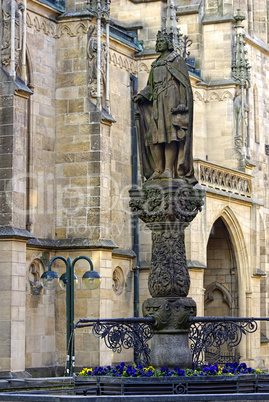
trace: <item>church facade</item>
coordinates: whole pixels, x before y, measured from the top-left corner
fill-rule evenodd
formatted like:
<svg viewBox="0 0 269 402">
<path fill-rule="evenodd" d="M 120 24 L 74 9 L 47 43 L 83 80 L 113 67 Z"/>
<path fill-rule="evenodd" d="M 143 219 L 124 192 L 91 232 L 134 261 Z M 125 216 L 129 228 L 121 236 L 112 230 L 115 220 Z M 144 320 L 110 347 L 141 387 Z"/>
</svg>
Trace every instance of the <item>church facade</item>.
<svg viewBox="0 0 269 402">
<path fill-rule="evenodd" d="M 151 254 L 151 234 L 147 227 L 132 216 L 129 206 L 129 190 L 141 182 L 132 96 L 145 87 L 152 62 L 156 59 L 155 43 L 157 31 L 166 28 L 176 33 L 178 49 L 188 66 L 194 99 L 193 151 L 195 176 L 206 192 L 205 203 L 201 211 L 185 232 L 186 253 L 191 280 L 190 296 L 197 302 L 197 316 L 268 317 L 268 258 L 267 253 L 269 217 L 268 185 L 269 129 L 269 38 L 268 1 L 226 0 L 178 0 L 167 2 L 159 0 L 114 0 L 110 1 L 46 0 L 1 0 L 0 137 L 0 268 L 2 304 L 0 312 L 0 372 L 2 377 L 39 368 L 64 367 L 66 356 L 65 292 L 59 288 L 54 292 L 42 289 L 40 279 L 52 257 L 59 255 L 72 260 L 80 255 L 89 257 L 102 278 L 101 288 L 89 291 L 84 288 L 80 279 L 89 267 L 81 259 L 74 266 L 78 282 L 75 292 L 75 322 L 81 318 L 112 318 L 141 316 L 141 303 L 149 297 L 147 283 Z M 97 339 L 86 329 L 76 329 L 75 346 L 77 366 L 94 366 L 133 360 L 132 351 L 125 351 L 120 355 L 106 348 L 103 340 Z M 257 331 L 244 337 L 235 354 L 253 367 L 269 367 L 269 326 L 263 321 Z M 52 268 L 60 275 L 65 272 L 64 264 L 57 260 Z"/>
</svg>

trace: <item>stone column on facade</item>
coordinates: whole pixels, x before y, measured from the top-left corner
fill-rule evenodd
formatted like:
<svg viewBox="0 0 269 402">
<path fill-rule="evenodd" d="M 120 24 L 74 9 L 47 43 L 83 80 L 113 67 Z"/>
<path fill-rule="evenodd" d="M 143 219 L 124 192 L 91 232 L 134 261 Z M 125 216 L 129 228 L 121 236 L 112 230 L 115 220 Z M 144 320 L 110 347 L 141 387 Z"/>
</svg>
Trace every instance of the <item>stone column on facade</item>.
<svg viewBox="0 0 269 402">
<path fill-rule="evenodd" d="M 56 238 L 69 246 L 68 255 L 72 255 L 76 244 L 86 244 L 82 254 L 90 257 L 102 278 L 101 288 L 94 291 L 92 295 L 82 289 L 78 289 L 75 301 L 75 313 L 77 319 L 84 317 L 101 317 L 112 318 L 113 311 L 112 304 L 112 249 L 119 247 L 110 239 L 113 234 L 111 228 L 111 198 L 110 194 L 111 178 L 111 127 L 114 120 L 105 109 L 104 97 L 106 80 L 105 62 L 108 49 L 104 44 L 102 28 L 97 23 L 97 15 L 101 18 L 103 8 L 98 15 L 95 13 L 97 6 L 95 2 L 89 7 L 95 18 L 90 14 L 86 17 L 78 12 L 72 17 L 60 20 L 60 30 L 62 34 L 57 40 L 57 46 L 60 55 L 57 73 L 57 88 L 56 95 L 58 124 L 56 130 L 56 184 L 61 191 L 57 191 L 56 222 Z M 76 358 L 80 365 L 104 365 L 111 364 L 112 355 L 108 353 L 104 341 L 93 339 L 88 341 L 88 332 L 78 334 L 76 345 Z M 56 342 L 56 349 L 60 350 L 62 360 L 65 355 L 59 338 L 60 342 Z M 84 29 L 77 29 L 79 16 Z M 61 54 L 65 52 L 67 47 L 68 49 L 64 62 L 61 58 Z M 79 263 L 76 268 L 80 268 Z"/>
<path fill-rule="evenodd" d="M 204 190 L 198 185 L 194 186 L 186 181 L 179 179 L 162 179 L 148 181 L 143 184 L 142 189 L 134 189 L 130 191 L 130 205 L 132 210 L 145 222 L 152 232 L 152 257 L 148 283 L 149 291 L 152 297 L 144 302 L 142 307 L 144 316 L 151 316 L 155 318 L 155 333 L 151 346 L 152 350 L 151 362 L 154 367 L 166 366 L 171 367 L 179 366 L 183 368 L 190 367 L 192 362 L 191 354 L 188 344 L 189 323 L 188 318 L 196 315 L 196 302 L 188 296 L 190 281 L 186 260 L 184 237 L 184 230 L 195 217 L 203 204 Z"/>
<path fill-rule="evenodd" d="M 25 310 L 26 262 L 26 241 L 33 236 L 25 230 L 13 228 L 9 226 L 0 226 L 0 248 L 1 264 L 0 283 L 1 295 L 0 324 L 0 378 L 21 378 L 29 375 L 25 370 Z"/>
</svg>

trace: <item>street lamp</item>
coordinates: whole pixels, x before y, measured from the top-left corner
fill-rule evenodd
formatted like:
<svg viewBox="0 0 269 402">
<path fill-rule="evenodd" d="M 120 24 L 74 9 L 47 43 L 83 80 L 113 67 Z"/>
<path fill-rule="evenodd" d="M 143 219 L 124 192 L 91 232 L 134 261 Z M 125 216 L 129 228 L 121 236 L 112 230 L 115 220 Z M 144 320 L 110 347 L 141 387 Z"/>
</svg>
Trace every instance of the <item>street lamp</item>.
<svg viewBox="0 0 269 402">
<path fill-rule="evenodd" d="M 70 257 L 66 259 L 61 256 L 54 256 L 49 263 L 48 270 L 43 273 L 40 280 L 43 287 L 48 290 L 56 290 L 59 283 L 62 289 L 66 290 L 66 338 L 67 344 L 66 348 L 67 352 L 67 366 L 66 370 L 67 376 L 72 376 L 74 365 L 74 343 L 73 339 L 74 321 L 74 283 L 78 282 L 77 278 L 74 274 L 74 267 L 76 262 L 81 259 L 88 261 L 90 265 L 90 270 L 84 273 L 82 280 L 83 285 L 90 290 L 98 288 L 101 282 L 101 278 L 98 272 L 93 270 L 93 264 L 89 257 L 83 256 L 76 257 L 72 263 Z M 57 273 L 51 270 L 52 263 L 58 259 L 62 260 L 66 266 L 66 272 L 59 277 Z"/>
</svg>

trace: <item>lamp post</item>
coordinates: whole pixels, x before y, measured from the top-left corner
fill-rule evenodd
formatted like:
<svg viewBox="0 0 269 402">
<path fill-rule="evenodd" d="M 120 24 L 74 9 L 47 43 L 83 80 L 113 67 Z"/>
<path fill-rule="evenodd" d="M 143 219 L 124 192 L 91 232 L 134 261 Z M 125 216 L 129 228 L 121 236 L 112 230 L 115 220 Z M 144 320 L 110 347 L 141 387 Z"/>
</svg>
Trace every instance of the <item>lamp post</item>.
<svg viewBox="0 0 269 402">
<path fill-rule="evenodd" d="M 74 343 L 73 339 L 74 321 L 74 282 L 77 282 L 77 278 L 74 274 L 74 267 L 77 261 L 83 259 L 87 261 L 90 265 L 90 270 L 84 273 L 82 280 L 83 285 L 90 290 L 98 288 L 100 286 L 101 278 L 98 272 L 93 270 L 93 264 L 89 257 L 83 256 L 76 257 L 72 263 L 70 257 L 66 259 L 61 256 L 54 256 L 49 263 L 48 270 L 43 273 L 41 277 L 41 283 L 44 288 L 48 290 L 55 290 L 60 282 L 61 288 L 66 290 L 66 339 L 67 363 L 66 372 L 67 376 L 72 376 L 74 365 Z M 62 260 L 66 266 L 66 272 L 61 275 L 60 280 L 57 273 L 51 270 L 52 264 L 56 259 Z"/>
</svg>

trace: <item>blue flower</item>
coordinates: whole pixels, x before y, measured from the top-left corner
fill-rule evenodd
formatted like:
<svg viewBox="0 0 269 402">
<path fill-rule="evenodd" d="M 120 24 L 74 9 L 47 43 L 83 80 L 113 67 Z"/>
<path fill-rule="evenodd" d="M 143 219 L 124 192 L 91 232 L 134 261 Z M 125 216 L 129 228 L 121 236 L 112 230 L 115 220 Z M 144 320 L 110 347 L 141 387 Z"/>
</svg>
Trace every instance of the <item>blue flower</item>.
<svg viewBox="0 0 269 402">
<path fill-rule="evenodd" d="M 241 363 L 239 367 L 240 369 L 244 369 L 244 371 L 247 367 L 246 363 Z"/>
</svg>

